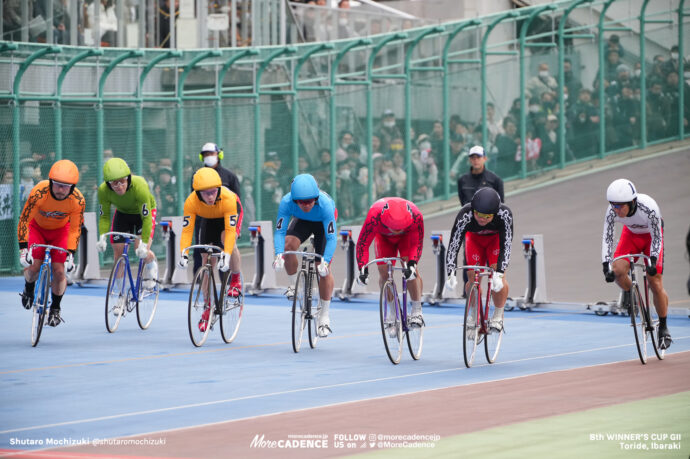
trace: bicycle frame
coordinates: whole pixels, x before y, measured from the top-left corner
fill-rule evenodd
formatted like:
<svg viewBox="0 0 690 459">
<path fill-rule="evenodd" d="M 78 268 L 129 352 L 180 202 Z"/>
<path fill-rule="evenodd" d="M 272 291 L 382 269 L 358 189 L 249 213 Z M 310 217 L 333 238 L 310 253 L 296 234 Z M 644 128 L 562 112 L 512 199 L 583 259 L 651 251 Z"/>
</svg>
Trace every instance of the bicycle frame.
<svg viewBox="0 0 690 459">
<path fill-rule="evenodd" d="M 220 307 L 220 297 L 216 283 L 216 276 L 211 262 L 212 258 L 219 258 L 222 252 L 222 249 L 218 247 L 210 245 L 199 244 L 190 246 L 184 249 L 183 253 L 188 252 L 192 249 L 204 249 L 204 251 L 208 253 L 208 257 L 204 266 L 209 268 L 210 274 L 208 281 L 213 284 L 213 302 L 217 312 Z M 218 316 L 214 314 L 214 324 L 218 317 Z"/>
<path fill-rule="evenodd" d="M 465 269 L 474 271 L 474 280 L 472 285 L 477 288 L 478 296 L 478 313 L 476 318 L 478 327 L 477 330 L 482 336 L 486 335 L 489 331 L 488 327 L 489 317 L 488 319 L 491 290 L 491 281 L 494 270 L 488 266 L 468 265 L 464 266 L 460 266 L 456 269 Z M 481 278 L 486 277 L 488 278 L 488 280 L 485 300 L 482 300 L 482 293 Z"/>
<path fill-rule="evenodd" d="M 32 322 L 32 346 L 36 346 L 40 339 L 41 332 L 47 316 L 46 314 L 52 306 L 51 301 L 52 283 L 53 279 L 52 266 L 52 259 L 51 250 L 58 250 L 68 252 L 65 248 L 47 244 L 33 244 L 30 249 L 33 253 L 33 248 L 42 247 L 45 249 L 43 261 L 39 270 L 38 276 L 35 282 L 33 308 L 34 310 Z M 43 289 L 44 279 L 48 288 Z M 35 321 L 40 319 L 40 324 Z M 38 314 L 38 319 L 35 318 Z"/>
<path fill-rule="evenodd" d="M 301 257 L 301 263 L 297 273 L 295 288 L 295 297 L 293 298 L 292 325 L 292 346 L 295 353 L 300 351 L 304 327 L 307 326 L 310 346 L 312 349 L 316 347 L 319 337 L 316 322 L 319 315 L 313 310 L 312 303 L 314 300 L 313 291 L 314 287 L 319 288 L 319 275 L 316 268 L 316 261 L 322 259 L 322 255 L 311 251 L 284 251 L 282 255 L 293 255 Z M 299 301 L 300 293 L 300 279 L 304 276 L 304 300 L 300 311 L 296 309 Z"/>
<path fill-rule="evenodd" d="M 316 272 L 316 259 L 322 260 L 322 256 L 313 252 L 293 251 L 285 251 L 282 255 L 296 255 L 301 257 L 301 264 L 299 271 L 304 272 L 306 281 L 306 292 L 308 296 L 306 316 L 305 318 L 309 320 L 313 318 L 311 311 L 312 287 L 313 276 L 309 275 Z M 318 285 L 318 272 L 317 274 L 317 287 Z"/>
<path fill-rule="evenodd" d="M 138 274 L 135 282 L 132 274 L 128 252 L 129 245 L 133 239 L 131 234 L 126 233 L 111 232 L 104 235 L 118 235 L 124 237 L 124 246 L 122 255 L 125 259 L 125 272 L 126 272 L 132 294 L 133 299 L 139 298 L 139 293 L 141 286 L 141 275 L 144 260 L 140 258 L 138 268 Z M 121 295 L 124 293 L 125 283 L 123 281 L 120 293 Z"/>
<path fill-rule="evenodd" d="M 398 294 L 397 290 L 397 286 L 394 280 L 394 273 L 396 270 L 401 271 L 405 268 L 401 267 L 396 267 L 393 263 L 398 260 L 402 264 L 406 263 L 401 257 L 387 257 L 373 260 L 366 264 L 365 267 L 369 267 L 369 265 L 382 263 L 386 263 L 387 269 L 388 279 L 392 281 L 393 288 L 395 295 L 396 315 L 396 319 L 401 319 L 398 315 L 398 306 L 400 306 Z M 407 318 L 407 279 L 402 275 L 402 303 L 400 310 L 403 317 Z M 408 325 L 406 320 L 402 321 L 403 332 L 409 331 Z"/>
</svg>

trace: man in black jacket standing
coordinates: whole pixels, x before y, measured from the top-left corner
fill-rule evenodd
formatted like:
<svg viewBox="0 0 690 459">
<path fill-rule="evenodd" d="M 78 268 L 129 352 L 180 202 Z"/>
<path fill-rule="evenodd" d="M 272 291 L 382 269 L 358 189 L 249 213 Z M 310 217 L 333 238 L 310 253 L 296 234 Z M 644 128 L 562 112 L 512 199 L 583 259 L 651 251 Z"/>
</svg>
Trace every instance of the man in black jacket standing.
<svg viewBox="0 0 690 459">
<path fill-rule="evenodd" d="M 485 167 L 487 159 L 483 146 L 475 145 L 470 149 L 469 153 L 470 171 L 459 177 L 457 182 L 459 199 L 462 205 L 469 203 L 477 190 L 486 187 L 492 188 L 497 191 L 501 199 L 501 202 L 505 202 L 504 193 L 504 187 L 502 179 Z"/>
</svg>

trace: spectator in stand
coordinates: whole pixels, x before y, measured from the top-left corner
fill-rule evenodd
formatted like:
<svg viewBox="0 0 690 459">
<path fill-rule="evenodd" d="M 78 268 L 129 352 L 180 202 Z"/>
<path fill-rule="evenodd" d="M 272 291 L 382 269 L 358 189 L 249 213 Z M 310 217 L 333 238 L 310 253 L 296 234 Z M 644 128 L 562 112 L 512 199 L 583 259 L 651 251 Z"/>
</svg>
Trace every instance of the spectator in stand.
<svg viewBox="0 0 690 459">
<path fill-rule="evenodd" d="M 568 95 L 577 95 L 582 87 L 580 80 L 574 74 L 572 67 L 572 62 L 569 58 L 565 58 L 563 67 L 564 71 L 564 84 Z M 568 106 L 567 99 L 566 100 L 566 107 Z M 554 100 L 558 100 L 557 96 Z"/>
<path fill-rule="evenodd" d="M 435 120 L 433 124 L 432 131 L 429 135 L 432 150 L 438 158 L 442 156 L 443 152 L 444 132 L 443 128 L 443 124 L 441 120 Z"/>
<path fill-rule="evenodd" d="M 449 172 L 449 178 L 452 180 L 456 180 L 462 170 L 466 166 L 467 150 L 465 147 L 465 142 L 464 137 L 460 134 L 452 134 L 450 140 L 450 160 L 451 168 Z"/>
<path fill-rule="evenodd" d="M 172 179 L 174 175 L 171 169 L 164 167 L 158 169 L 158 180 L 153 188 L 156 201 L 158 208 L 158 216 L 173 216 L 177 213 L 175 197 L 177 195 L 177 191 Z"/>
<path fill-rule="evenodd" d="M 640 118 L 640 106 L 639 101 L 634 98 L 633 88 L 629 85 L 624 85 L 621 89 L 621 97 L 617 100 L 614 121 L 614 129 L 619 133 L 618 140 L 618 147 L 623 148 L 637 144 L 639 140 L 640 132 L 639 122 Z"/>
<path fill-rule="evenodd" d="M 663 90 L 668 108 L 668 114 L 667 118 L 668 122 L 667 131 L 667 136 L 677 136 L 679 133 L 679 78 L 676 71 L 670 71 L 667 76 L 665 82 L 665 86 Z M 687 126 L 688 104 L 688 100 L 684 98 L 684 103 L 685 107 L 684 112 L 684 125 Z M 690 94 L 689 88 L 686 82 L 684 85 L 684 94 Z"/>
<path fill-rule="evenodd" d="M 649 86 L 651 82 L 655 80 L 664 81 L 665 77 L 665 71 L 664 73 L 665 63 L 665 58 L 661 55 L 655 55 L 653 60 L 653 64 L 647 76 L 647 85 Z"/>
<path fill-rule="evenodd" d="M 158 20 L 159 42 L 159 48 L 171 48 L 170 39 L 170 30 L 171 0 L 162 0 L 162 2 L 158 8 Z M 175 4 L 174 11 L 174 17 L 175 24 L 179 16 L 179 8 L 180 0 L 174 0 Z"/>
<path fill-rule="evenodd" d="M 537 165 L 541 150 L 542 146 L 542 142 L 540 138 L 535 136 L 534 133 L 535 129 L 526 129 L 525 147 L 526 153 L 527 171 L 532 171 L 537 169 Z M 519 161 L 521 159 L 519 152 L 518 154 Z"/>
<path fill-rule="evenodd" d="M 605 47 L 605 51 L 607 52 L 612 50 L 617 52 L 620 58 L 623 58 L 625 54 L 624 48 L 620 42 L 620 37 L 616 34 L 612 34 L 608 39 Z"/>
<path fill-rule="evenodd" d="M 404 138 L 400 129 L 397 125 L 394 112 L 390 109 L 386 109 L 383 114 L 380 124 L 375 130 L 381 141 L 381 152 L 385 154 L 391 153 L 391 144 L 395 138 Z"/>
<path fill-rule="evenodd" d="M 361 160 L 361 148 L 357 143 L 352 143 L 346 147 L 347 155 L 347 159 L 350 163 L 352 171 L 358 171 L 363 167 L 368 167 Z"/>
<path fill-rule="evenodd" d="M 336 186 L 338 203 L 337 206 L 339 214 L 344 219 L 350 219 L 355 217 L 354 200 L 353 186 L 354 185 L 348 163 L 344 161 L 339 164 L 336 179 Z"/>
<path fill-rule="evenodd" d="M 568 131 L 570 147 L 578 159 L 591 156 L 596 153 L 598 146 L 599 112 L 594 106 L 591 101 L 591 91 L 585 88 L 580 90 L 578 101 L 572 105 L 568 117 L 569 128 Z"/>
<path fill-rule="evenodd" d="M 683 68 L 681 66 L 681 61 L 679 58 L 679 49 L 677 45 L 672 45 L 670 52 L 670 58 L 664 62 L 662 69 L 664 77 L 668 76 L 669 73 L 674 72 L 679 73 L 683 72 Z"/>
<path fill-rule="evenodd" d="M 520 119 L 521 103 L 521 99 L 519 98 L 515 98 L 517 99 L 514 99 L 510 109 L 503 121 L 503 127 L 505 122 L 505 118 L 510 118 L 515 121 Z"/>
<path fill-rule="evenodd" d="M 339 162 L 344 161 L 348 156 L 347 151 L 347 147 L 354 142 L 354 134 L 349 130 L 341 130 L 339 138 L 339 146 L 336 152 L 336 161 Z"/>
<path fill-rule="evenodd" d="M 391 196 L 391 190 L 392 186 L 389 174 L 385 168 L 384 157 L 381 153 L 376 153 L 372 155 L 373 165 L 373 171 L 374 199 L 376 200 L 382 197 Z"/>
<path fill-rule="evenodd" d="M 405 170 L 404 157 L 401 152 L 398 152 L 393 155 L 392 168 L 388 171 L 391 181 L 391 189 L 394 196 L 405 196 L 407 175 Z"/>
<path fill-rule="evenodd" d="M 667 117 L 669 113 L 669 105 L 667 100 L 663 93 L 663 87 L 662 80 L 653 80 L 650 84 L 650 88 L 648 92 L 646 108 L 647 110 L 646 121 L 647 119 L 648 138 L 650 141 L 665 138 L 668 127 L 668 121 Z"/>
<path fill-rule="evenodd" d="M 541 137 L 542 144 L 538 162 L 539 168 L 546 168 L 558 164 L 559 160 L 558 124 L 558 118 L 555 114 L 547 115 L 547 122 L 545 126 L 545 131 Z"/>
<path fill-rule="evenodd" d="M 540 100 L 542 93 L 547 92 L 547 91 L 553 93 L 554 97 L 557 93 L 558 87 L 556 80 L 549 74 L 549 67 L 547 63 L 543 62 L 539 66 L 538 75 L 531 78 L 526 84 L 525 89 L 526 97 L 530 98 L 535 97 Z"/>
<path fill-rule="evenodd" d="M 497 136 L 503 132 L 501 123 L 500 118 L 496 113 L 495 107 L 493 103 L 488 102 L 486 108 L 486 114 L 487 130 L 490 143 L 494 143 Z M 481 123 L 481 120 L 478 121 Z"/>
<path fill-rule="evenodd" d="M 630 82 L 633 89 L 638 88 L 640 87 L 641 81 L 641 64 L 639 61 L 634 64 L 634 69 L 630 77 Z"/>
<path fill-rule="evenodd" d="M 517 174 L 518 170 L 516 160 L 515 160 L 518 148 L 520 144 L 520 139 L 517 133 L 517 126 L 516 121 L 509 117 L 506 117 L 503 122 L 503 129 L 504 133 L 498 136 L 496 144 L 498 151 L 496 173 L 502 177 L 511 177 Z"/>
<path fill-rule="evenodd" d="M 502 202 L 504 202 L 504 185 L 502 179 L 486 167 L 487 156 L 483 147 L 476 145 L 469 150 L 469 155 L 470 170 L 458 178 L 457 185 L 458 196 L 462 207 L 470 202 L 476 191 L 481 188 L 490 187 L 497 191 L 500 197 Z"/>
<path fill-rule="evenodd" d="M 95 0 L 87 6 L 85 20 L 86 27 L 92 30 L 84 32 L 84 37 L 86 45 L 94 45 L 96 40 L 94 34 L 95 34 L 96 24 L 94 23 L 96 2 L 98 2 L 99 12 L 100 37 L 98 37 L 102 46 L 117 46 L 118 20 L 115 11 L 113 0 Z"/>
</svg>

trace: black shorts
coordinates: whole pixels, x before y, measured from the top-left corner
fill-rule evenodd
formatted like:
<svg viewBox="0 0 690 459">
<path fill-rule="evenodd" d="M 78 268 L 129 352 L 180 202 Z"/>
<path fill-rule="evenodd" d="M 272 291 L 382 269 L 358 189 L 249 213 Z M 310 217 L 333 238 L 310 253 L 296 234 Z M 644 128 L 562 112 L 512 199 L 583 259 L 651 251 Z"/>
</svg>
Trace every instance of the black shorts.
<svg viewBox="0 0 690 459">
<path fill-rule="evenodd" d="M 143 223 L 140 214 L 127 214 L 116 210 L 113 217 L 111 231 L 128 233 L 138 235 L 136 236 L 141 236 Z M 124 243 L 124 237 L 117 235 L 111 235 L 111 243 Z"/>
<path fill-rule="evenodd" d="M 290 222 L 287 230 L 286 235 L 297 237 L 300 241 L 300 243 L 304 243 L 313 233 L 314 237 L 314 245 L 315 253 L 322 255 L 324 254 L 326 243 L 325 233 L 322 221 L 310 221 L 293 218 Z"/>
<path fill-rule="evenodd" d="M 199 227 L 199 244 L 206 244 L 215 245 L 221 248 L 224 248 L 224 240 L 220 237 L 225 228 L 224 218 L 208 219 L 202 217 Z"/>
</svg>

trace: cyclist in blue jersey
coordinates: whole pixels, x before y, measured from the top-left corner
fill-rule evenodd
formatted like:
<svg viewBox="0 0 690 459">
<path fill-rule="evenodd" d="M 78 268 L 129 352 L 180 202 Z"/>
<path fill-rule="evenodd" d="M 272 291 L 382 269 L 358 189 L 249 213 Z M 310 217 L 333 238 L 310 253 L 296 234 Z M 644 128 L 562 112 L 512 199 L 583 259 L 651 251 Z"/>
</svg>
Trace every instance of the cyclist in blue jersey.
<svg viewBox="0 0 690 459">
<path fill-rule="evenodd" d="M 333 199 L 326 193 L 320 190 L 313 176 L 309 174 L 300 174 L 293 179 L 290 192 L 283 197 L 279 206 L 274 238 L 275 259 L 273 265 L 274 269 L 278 271 L 284 268 L 288 276 L 289 286 L 286 293 L 289 299 L 294 295 L 294 287 L 299 263 L 296 255 L 283 255 L 283 251 L 297 251 L 300 245 L 313 234 L 315 251 L 324 258 L 316 263 L 320 279 L 319 284 L 320 309 L 317 330 L 320 337 L 326 337 L 331 331 L 329 317 L 329 308 L 335 281 L 329 267 L 337 244 L 336 227 L 337 211 Z"/>
</svg>

